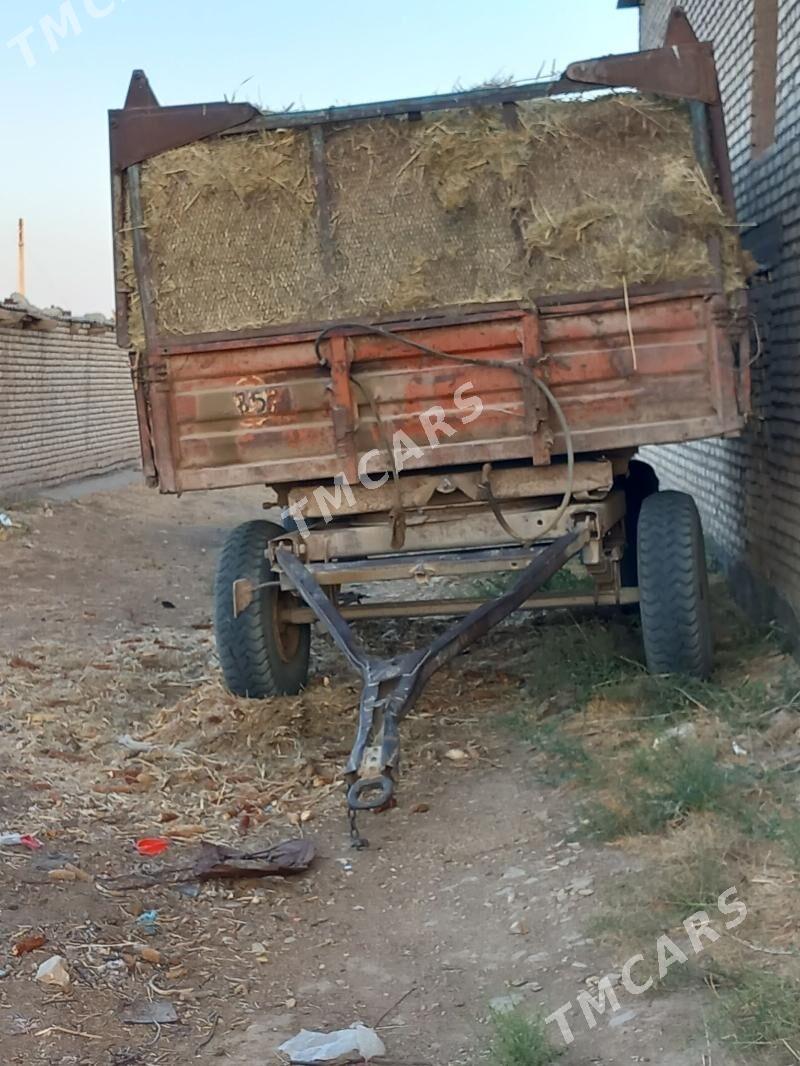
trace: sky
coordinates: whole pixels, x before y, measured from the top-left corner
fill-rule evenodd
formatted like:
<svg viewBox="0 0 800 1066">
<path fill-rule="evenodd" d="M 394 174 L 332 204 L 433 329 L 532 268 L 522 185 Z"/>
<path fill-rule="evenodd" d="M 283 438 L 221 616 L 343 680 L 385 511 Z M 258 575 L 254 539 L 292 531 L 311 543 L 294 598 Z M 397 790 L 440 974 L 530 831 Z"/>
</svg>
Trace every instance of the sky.
<svg viewBox="0 0 800 1066">
<path fill-rule="evenodd" d="M 39 306 L 57 305 L 76 313 L 111 312 L 113 301 L 107 126 L 107 109 L 122 107 L 132 69 L 144 69 L 161 104 L 208 102 L 233 97 L 275 110 L 355 103 L 451 91 L 455 86 L 470 87 L 499 76 L 521 80 L 563 69 L 569 61 L 637 49 L 636 10 L 617 11 L 615 0 L 408 0 L 396 5 L 359 0 L 0 0 L 0 299 L 17 289 L 17 218 L 26 219 L 27 298 Z"/>
</svg>

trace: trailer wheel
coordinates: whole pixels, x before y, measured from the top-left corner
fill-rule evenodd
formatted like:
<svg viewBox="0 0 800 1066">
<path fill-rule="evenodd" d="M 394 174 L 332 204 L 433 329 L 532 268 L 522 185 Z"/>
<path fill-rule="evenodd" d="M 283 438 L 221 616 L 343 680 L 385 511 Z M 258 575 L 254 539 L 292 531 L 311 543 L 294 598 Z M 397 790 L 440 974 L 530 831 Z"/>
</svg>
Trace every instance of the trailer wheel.
<svg viewBox="0 0 800 1066">
<path fill-rule="evenodd" d="M 691 496 L 681 492 L 665 491 L 648 496 L 642 503 L 637 532 L 637 545 L 641 619 L 646 660 L 649 672 L 683 674 L 703 679 L 711 674 L 713 654 L 708 585 L 702 528 L 696 506 Z"/>
<path fill-rule="evenodd" d="M 279 609 L 286 596 L 275 585 L 256 591 L 253 601 L 238 617 L 234 616 L 233 583 L 246 578 L 256 586 L 268 581 L 274 576 L 264 552 L 268 541 L 285 531 L 276 523 L 260 520 L 241 524 L 230 532 L 223 545 L 216 572 L 214 595 L 215 632 L 217 649 L 226 685 L 233 694 L 253 698 L 297 694 L 307 682 L 310 644 L 310 626 L 306 624 L 281 623 Z"/>
</svg>

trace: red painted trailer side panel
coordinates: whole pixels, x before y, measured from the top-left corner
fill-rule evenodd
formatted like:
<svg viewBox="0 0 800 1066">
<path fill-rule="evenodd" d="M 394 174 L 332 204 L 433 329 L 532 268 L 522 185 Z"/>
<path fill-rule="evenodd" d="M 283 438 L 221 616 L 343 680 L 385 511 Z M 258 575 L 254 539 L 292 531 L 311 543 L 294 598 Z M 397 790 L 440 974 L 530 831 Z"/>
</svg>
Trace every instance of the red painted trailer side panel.
<svg viewBox="0 0 800 1066">
<path fill-rule="evenodd" d="M 493 365 L 499 362 L 528 366 L 550 386 L 564 411 L 576 453 L 607 452 L 740 431 L 746 414 L 747 360 L 737 350 L 726 301 L 706 289 L 630 297 L 627 310 L 623 299 L 598 298 L 534 309 L 483 309 L 475 314 L 391 326 L 398 334 L 465 361 L 437 358 L 367 332 L 333 336 L 321 345 L 329 365 L 321 365 L 314 352 L 314 333 L 182 345 L 174 342 L 148 361 L 149 418 L 142 430 L 152 445 L 161 491 L 329 480 L 341 472 L 352 481 L 360 470 L 390 470 L 387 441 L 405 446 L 404 469 L 415 470 L 529 458 L 541 462 L 565 452 L 565 441 L 556 419 L 518 373 Z M 424 417 L 429 427 L 443 419 L 450 429 L 434 433 L 434 448 Z"/>
</svg>

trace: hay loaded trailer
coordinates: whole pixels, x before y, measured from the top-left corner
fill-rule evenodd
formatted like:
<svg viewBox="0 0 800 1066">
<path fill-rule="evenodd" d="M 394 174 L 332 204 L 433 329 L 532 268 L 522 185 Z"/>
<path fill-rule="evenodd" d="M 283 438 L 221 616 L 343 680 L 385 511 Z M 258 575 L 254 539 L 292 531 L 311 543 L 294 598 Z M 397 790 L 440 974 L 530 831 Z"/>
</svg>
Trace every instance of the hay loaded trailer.
<svg viewBox="0 0 800 1066">
<path fill-rule="evenodd" d="M 713 56 L 676 14 L 665 49 L 573 64 L 561 80 L 310 112 L 271 113 L 238 102 L 161 108 L 141 71 L 135 73 L 124 109 L 110 113 L 119 340 L 131 350 L 145 474 L 164 493 L 267 485 L 283 516 L 282 523 L 256 518 L 231 532 L 221 554 L 216 584 L 216 634 L 224 676 L 231 691 L 251 698 L 298 692 L 307 680 L 311 621 L 318 617 L 364 680 L 357 735 L 347 772 L 351 810 L 387 803 L 398 764 L 398 724 L 433 671 L 519 606 L 639 605 L 647 664 L 652 671 L 708 675 L 712 657 L 702 534 L 693 501 L 681 493 L 658 492 L 652 469 L 632 458 L 640 446 L 739 433 L 748 405 L 748 328 L 723 122 Z M 382 661 L 367 655 L 348 620 L 421 615 L 458 616 L 430 647 Z M 464 578 L 511 571 L 509 590 L 493 601 L 384 595 L 353 603 L 347 585 L 403 580 L 405 590 L 440 576 Z M 536 593 L 570 558 L 582 561 L 594 582 L 590 594 Z"/>
</svg>

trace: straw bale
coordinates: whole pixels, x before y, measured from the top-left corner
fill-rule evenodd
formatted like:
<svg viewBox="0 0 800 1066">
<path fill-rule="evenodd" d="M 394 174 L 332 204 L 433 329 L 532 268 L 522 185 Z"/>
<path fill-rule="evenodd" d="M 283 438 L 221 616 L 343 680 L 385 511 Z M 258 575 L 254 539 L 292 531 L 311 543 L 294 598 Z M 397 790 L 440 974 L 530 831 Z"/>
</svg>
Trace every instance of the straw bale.
<svg viewBox="0 0 800 1066">
<path fill-rule="evenodd" d="M 696 160 L 689 114 L 685 104 L 621 93 L 587 100 L 535 100 L 517 105 L 518 123 L 509 126 L 499 106 L 434 112 L 417 121 L 396 117 L 332 127 L 325 136 L 333 248 L 323 253 L 308 131 L 290 130 L 214 138 L 162 154 L 143 165 L 142 185 L 146 228 L 153 264 L 159 330 L 182 334 L 388 314 L 479 303 L 534 299 L 553 293 L 589 291 L 710 276 L 714 268 L 708 240 L 719 241 L 727 288 L 740 287 L 744 277 L 736 232 Z"/>
</svg>

